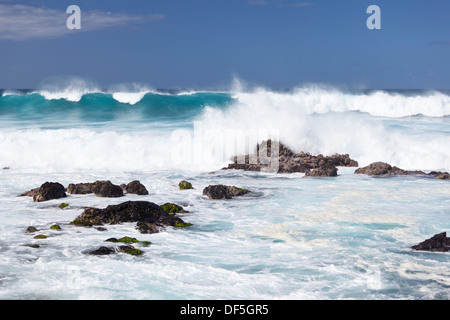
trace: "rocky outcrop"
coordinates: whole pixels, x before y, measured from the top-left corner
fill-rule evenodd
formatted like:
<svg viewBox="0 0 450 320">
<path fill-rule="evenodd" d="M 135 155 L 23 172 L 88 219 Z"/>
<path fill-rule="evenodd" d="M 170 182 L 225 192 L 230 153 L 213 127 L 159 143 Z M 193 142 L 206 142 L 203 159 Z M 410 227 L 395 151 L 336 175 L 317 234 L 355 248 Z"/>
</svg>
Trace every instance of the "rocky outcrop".
<svg viewBox="0 0 450 320">
<path fill-rule="evenodd" d="M 333 177 L 337 176 L 337 173 L 338 169 L 334 166 L 329 164 L 328 165 L 316 168 L 310 171 L 306 172 L 305 176 L 325 177 Z"/>
<path fill-rule="evenodd" d="M 425 172 L 421 171 L 410 171 L 401 169 L 395 166 L 391 166 L 390 164 L 382 162 L 374 162 L 365 167 L 359 168 L 355 170 L 355 174 L 380 175 L 418 175 L 420 174 L 425 175 Z"/>
<path fill-rule="evenodd" d="M 411 247 L 412 249 L 422 251 L 444 252 L 446 252 L 450 251 L 450 238 L 446 236 L 446 232 L 444 232 L 435 235 L 429 239 L 426 240 L 416 245 Z"/>
<path fill-rule="evenodd" d="M 450 178 L 450 174 L 446 172 L 439 172 L 433 171 L 429 173 L 428 174 L 428 175 L 439 179 L 445 180 L 449 180 Z"/>
<path fill-rule="evenodd" d="M 334 176 L 332 167 L 344 166 L 342 167 L 358 167 L 358 162 L 350 158 L 349 154 L 337 154 L 329 156 L 317 155 L 313 155 L 303 152 L 295 153 L 289 148 L 281 142 L 267 140 L 257 145 L 257 150 L 256 154 L 251 154 L 239 157 L 234 157 L 233 162 L 223 169 L 237 169 L 247 171 L 262 171 L 269 172 L 274 170 L 278 173 L 295 173 L 293 172 L 306 173 L 313 171 L 307 176 Z"/>
<path fill-rule="evenodd" d="M 71 223 L 72 224 L 78 226 L 83 226 L 87 227 L 108 224 L 117 224 L 129 222 L 137 222 L 137 229 L 142 233 L 156 233 L 160 227 L 172 226 L 177 227 L 183 227 L 188 225 L 181 219 L 174 214 L 170 214 L 166 212 L 158 205 L 154 203 L 145 201 L 129 201 L 116 205 L 110 205 L 104 209 L 92 208 L 85 209 L 82 214 L 75 218 Z"/>
<path fill-rule="evenodd" d="M 237 196 L 241 196 L 250 192 L 249 190 L 241 188 L 238 188 L 234 186 L 216 185 L 209 185 L 208 187 L 204 188 L 203 192 L 203 196 L 204 195 L 211 199 L 230 199 Z"/>
<path fill-rule="evenodd" d="M 33 197 L 34 202 L 42 202 L 66 197 L 65 189 L 64 186 L 59 183 L 55 182 L 46 182 L 38 188 L 33 189 L 24 193 L 20 194 L 19 197 L 24 196 L 28 196 Z"/>
<path fill-rule="evenodd" d="M 88 194 L 93 193 L 97 196 L 102 197 L 120 197 L 124 196 L 123 190 L 119 185 L 115 185 L 108 180 L 106 181 L 97 181 L 92 183 L 88 183 L 70 184 L 66 189 L 68 193 L 73 194 Z"/>
<path fill-rule="evenodd" d="M 125 185 L 124 184 L 120 186 L 124 192 L 128 193 L 129 194 L 146 195 L 150 194 L 149 193 L 145 186 L 138 181 L 139 180 L 135 180 Z"/>
</svg>

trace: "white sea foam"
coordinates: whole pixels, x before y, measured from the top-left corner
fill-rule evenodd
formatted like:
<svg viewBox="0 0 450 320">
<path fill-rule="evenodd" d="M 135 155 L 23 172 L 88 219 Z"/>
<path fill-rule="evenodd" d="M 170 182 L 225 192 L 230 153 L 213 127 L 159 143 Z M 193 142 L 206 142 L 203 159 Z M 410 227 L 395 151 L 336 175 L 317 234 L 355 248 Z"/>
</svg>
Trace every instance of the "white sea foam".
<svg viewBox="0 0 450 320">
<path fill-rule="evenodd" d="M 108 90 L 112 95 L 115 100 L 122 103 L 127 103 L 133 105 L 141 101 L 146 94 L 151 92 L 155 92 L 155 90 L 143 84 L 137 83 L 133 83 L 129 84 L 120 84 L 111 86 Z"/>
<path fill-rule="evenodd" d="M 46 80 L 37 91 L 41 96 L 48 100 L 53 100 L 64 99 L 68 101 L 77 102 L 81 100 L 84 95 L 92 93 L 101 92 L 97 85 L 91 81 L 82 78 L 76 77 L 54 77 Z"/>
<path fill-rule="evenodd" d="M 419 92 L 406 91 L 402 92 L 375 90 L 366 93 L 357 91 L 353 92 L 342 90 L 328 86 L 320 85 L 308 85 L 296 88 L 287 92 L 278 92 L 263 88 L 258 88 L 243 90 L 241 85 L 235 85 L 234 94 L 237 99 L 244 104 L 258 104 L 271 105 L 278 108 L 282 108 L 286 106 L 295 106 L 298 111 L 307 114 L 318 113 L 355 111 L 364 112 L 374 116 L 398 118 L 417 115 L 421 114 L 426 116 L 435 117 L 450 116 L 450 96 L 437 91 Z"/>
<path fill-rule="evenodd" d="M 437 131 L 433 125 L 447 123 L 440 119 L 435 122 L 429 119 L 422 122 L 430 127 L 424 130 L 418 130 L 415 122 L 402 118 L 387 118 L 421 113 L 431 116 L 441 116 L 450 114 L 450 97 L 437 93 L 427 97 L 407 97 L 378 92 L 371 95 L 354 96 L 332 89 L 311 89 L 303 88 L 290 93 L 280 93 L 262 89 L 256 89 L 251 92 L 235 92 L 236 103 L 226 109 L 206 108 L 201 116 L 201 120 L 206 136 L 222 139 L 220 132 L 264 132 L 277 132 L 281 141 L 297 152 L 303 151 L 318 154 L 348 153 L 362 165 L 377 161 L 383 161 L 407 169 L 437 170 L 450 168 L 450 151 L 442 146 L 450 145 L 450 136 L 447 130 Z M 350 112 L 359 110 L 370 114 Z M 242 147 L 238 152 L 246 153 Z M 262 134 L 259 139 L 268 138 Z M 379 118 L 373 116 L 384 116 Z"/>
</svg>

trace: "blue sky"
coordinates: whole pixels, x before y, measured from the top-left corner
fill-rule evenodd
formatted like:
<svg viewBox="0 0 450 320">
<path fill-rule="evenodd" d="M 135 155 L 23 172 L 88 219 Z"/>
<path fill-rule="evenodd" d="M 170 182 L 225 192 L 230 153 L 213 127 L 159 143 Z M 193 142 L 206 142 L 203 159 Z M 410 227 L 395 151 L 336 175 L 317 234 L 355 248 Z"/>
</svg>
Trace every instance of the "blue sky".
<svg viewBox="0 0 450 320">
<path fill-rule="evenodd" d="M 92 81 L 105 88 L 116 84 L 136 82 L 155 88 L 183 88 L 204 89 L 227 88 L 236 76 L 250 85 L 258 85 L 276 88 L 290 88 L 308 83 L 326 84 L 350 88 L 435 88 L 450 89 L 450 0 L 321 0 L 317 1 L 285 0 L 198 0 L 130 1 L 82 0 L 24 1 L 0 0 L 0 88 L 36 88 L 51 77 L 77 76 Z M 66 30 L 67 7 L 73 4 L 81 8 L 81 30 Z M 366 27 L 367 7 L 374 4 L 381 8 L 381 30 L 370 30 Z"/>
</svg>

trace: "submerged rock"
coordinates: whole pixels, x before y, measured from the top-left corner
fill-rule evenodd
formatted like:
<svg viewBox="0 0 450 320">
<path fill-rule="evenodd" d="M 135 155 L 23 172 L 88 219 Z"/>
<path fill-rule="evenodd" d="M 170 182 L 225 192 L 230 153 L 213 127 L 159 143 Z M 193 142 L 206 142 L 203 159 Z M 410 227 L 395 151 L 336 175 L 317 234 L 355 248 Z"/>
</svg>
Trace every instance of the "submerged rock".
<svg viewBox="0 0 450 320">
<path fill-rule="evenodd" d="M 38 231 L 38 229 L 33 226 L 29 226 L 26 230 L 26 233 L 34 233 Z"/>
<path fill-rule="evenodd" d="M 143 251 L 134 247 L 130 245 L 122 245 L 115 248 L 114 248 L 102 246 L 97 249 L 91 250 L 86 252 L 87 254 L 94 255 L 106 255 L 115 254 L 116 252 L 120 252 L 129 254 L 137 256 L 143 255 Z"/>
<path fill-rule="evenodd" d="M 329 156 L 324 156 L 321 154 L 315 156 L 304 152 L 295 153 L 289 148 L 281 142 L 272 141 L 270 139 L 261 143 L 256 146 L 256 154 L 249 154 L 244 156 L 234 157 L 233 162 L 222 170 L 233 169 L 238 169 L 246 171 L 261 171 L 266 172 L 289 173 L 299 172 L 300 173 L 307 173 L 315 169 L 322 168 L 327 168 L 339 166 L 350 167 L 358 167 L 358 162 L 350 158 L 349 154 L 337 154 Z M 324 171 L 317 170 L 309 175 L 321 175 Z M 333 176 L 328 173 L 326 176 Z"/>
<path fill-rule="evenodd" d="M 116 252 L 121 252 L 129 254 L 136 256 L 139 256 L 143 254 L 143 251 L 134 247 L 130 245 L 121 245 L 123 246 L 119 246 L 116 250 L 118 251 Z"/>
<path fill-rule="evenodd" d="M 61 203 L 58 207 L 58 208 L 63 209 L 69 206 L 69 204 L 65 203 Z"/>
<path fill-rule="evenodd" d="M 120 186 L 113 184 L 111 181 L 108 180 L 104 181 L 97 181 L 92 183 L 88 183 L 70 184 L 67 188 L 67 192 L 71 194 L 88 194 L 93 193 L 97 196 L 102 197 L 120 197 L 124 196 L 123 190 Z"/>
<path fill-rule="evenodd" d="M 108 205 L 105 209 L 89 208 L 85 209 L 83 213 L 74 219 L 71 224 L 78 226 L 84 226 L 88 227 L 96 225 L 96 226 L 106 224 L 117 224 L 127 222 L 138 222 L 137 229 L 142 233 L 153 233 L 158 232 L 158 227 L 175 226 L 178 224 L 184 224 L 185 222 L 174 214 L 169 214 L 162 209 L 161 207 L 154 203 L 145 201 L 129 201 L 116 205 Z"/>
<path fill-rule="evenodd" d="M 151 242 L 149 241 L 140 241 L 135 238 L 134 238 L 126 236 L 118 239 L 116 238 L 109 238 L 106 240 L 105 240 L 106 242 L 121 243 L 140 243 L 143 245 L 147 246 L 151 244 Z"/>
<path fill-rule="evenodd" d="M 227 186 L 223 185 L 219 184 L 221 185 L 210 185 L 203 190 L 203 195 L 205 195 L 211 199 L 231 199 L 232 197 L 241 196 L 250 192 L 249 190 L 241 188 L 238 188 L 234 186 Z"/>
<path fill-rule="evenodd" d="M 106 246 L 102 246 L 97 249 L 89 251 L 87 251 L 87 254 L 94 255 L 107 255 L 115 253 L 115 249 L 114 248 L 104 247 Z"/>
<path fill-rule="evenodd" d="M 416 245 L 411 247 L 412 249 L 420 251 L 446 252 L 450 251 L 450 238 L 446 236 L 446 232 L 444 232 L 435 235 L 429 239 L 426 240 Z"/>
</svg>

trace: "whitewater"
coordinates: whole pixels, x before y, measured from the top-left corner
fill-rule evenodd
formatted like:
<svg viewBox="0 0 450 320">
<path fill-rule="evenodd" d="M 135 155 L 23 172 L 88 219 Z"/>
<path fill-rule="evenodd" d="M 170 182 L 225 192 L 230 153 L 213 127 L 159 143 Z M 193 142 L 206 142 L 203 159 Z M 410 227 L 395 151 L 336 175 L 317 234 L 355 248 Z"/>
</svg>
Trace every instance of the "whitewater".
<svg viewBox="0 0 450 320">
<path fill-rule="evenodd" d="M 338 167 L 338 177 L 319 178 L 305 177 L 302 173 L 284 174 L 222 170 L 236 156 L 255 152 L 257 143 L 269 138 L 281 141 L 295 152 L 329 155 L 348 154 L 362 167 L 379 160 L 406 170 L 450 171 L 450 92 L 443 90 L 348 90 L 322 85 L 307 85 L 287 90 L 274 90 L 262 87 L 244 88 L 238 86 L 225 90 L 158 90 L 142 85 L 119 85 L 105 90 L 87 82 L 73 82 L 57 87 L 49 87 L 33 90 L 0 90 L 0 273 L 0 299 L 373 299 L 450 299 L 450 256 L 446 253 L 412 251 L 411 246 L 449 229 L 450 186 L 448 181 L 417 176 L 373 177 L 353 174 L 356 168 Z M 167 202 L 177 203 L 189 211 L 181 217 L 193 225 L 182 229 L 170 227 L 156 234 L 140 234 L 132 224 L 106 225 L 107 232 L 68 224 L 88 206 L 101 208 L 129 200 L 145 200 L 161 205 Z M 49 181 L 63 184 L 91 182 L 108 179 L 117 185 L 139 179 L 150 195 L 141 196 L 129 194 L 121 198 L 101 198 L 94 195 L 70 195 L 66 198 L 39 203 L 17 195 Z M 84 253 L 105 244 L 107 238 L 128 236 L 153 243 L 138 257 L 121 253 L 108 256 L 92 256 Z M 212 184 L 233 185 L 251 190 L 254 195 L 226 200 L 212 200 L 202 195 L 202 189 Z M 35 239 L 24 231 L 33 225 L 49 238 Z M 177 185 L 182 179 L 192 182 L 194 189 L 181 191 Z M 61 226 L 61 231 L 49 229 L 55 222 Z M 63 209 L 58 208 L 62 201 L 70 205 Z"/>
</svg>

